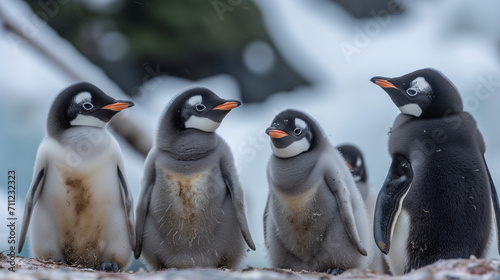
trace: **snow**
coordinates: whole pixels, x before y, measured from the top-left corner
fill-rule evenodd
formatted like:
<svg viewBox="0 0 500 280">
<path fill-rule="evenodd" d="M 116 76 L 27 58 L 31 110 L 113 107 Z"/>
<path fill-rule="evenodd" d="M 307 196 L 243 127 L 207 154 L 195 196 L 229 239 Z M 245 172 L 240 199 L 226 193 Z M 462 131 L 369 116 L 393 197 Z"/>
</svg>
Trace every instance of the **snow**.
<svg viewBox="0 0 500 280">
<path fill-rule="evenodd" d="M 316 1 L 256 0 L 273 40 L 288 61 L 302 74 L 315 83 L 309 87 L 298 87 L 289 92 L 279 92 L 259 104 L 245 104 L 231 111 L 216 131 L 228 142 L 232 149 L 246 197 L 249 226 L 258 251 L 250 251 L 241 264 L 259 267 L 269 266 L 263 235 L 262 217 L 267 196 L 266 164 L 271 154 L 270 140 L 265 131 L 276 114 L 287 108 L 299 109 L 308 113 L 318 121 L 334 145 L 353 143 L 362 149 L 366 160 L 370 182 L 379 188 L 383 182 L 390 164 L 387 148 L 388 130 L 399 111 L 384 91 L 369 81 L 374 76 L 396 77 L 426 67 L 436 68 L 448 76 L 461 92 L 465 109 L 474 115 L 487 146 L 486 159 L 495 182 L 500 182 L 500 131 L 496 123 L 500 118 L 500 73 L 498 16 L 492 11 L 500 9 L 500 3 L 490 1 L 483 5 L 476 3 L 471 6 L 466 0 L 419 1 L 403 2 L 407 7 L 405 16 L 393 16 L 378 10 L 379 18 L 356 21 L 330 1 Z M 54 97 L 63 88 L 77 80 L 75 74 L 67 74 L 43 57 L 32 47 L 0 28 L 0 56 L 4 69 L 0 74 L 0 108 L 1 174 L 14 166 L 18 172 L 18 185 L 17 216 L 22 218 L 23 198 L 31 181 L 32 170 L 37 147 L 44 135 L 47 112 Z M 171 98 L 188 87 L 204 86 L 226 99 L 240 99 L 240 90 L 237 82 L 231 75 L 219 75 L 194 82 L 168 76 L 156 77 L 142 85 L 139 98 L 134 99 L 136 106 L 121 113 L 139 123 L 149 137 L 153 139 L 161 114 Z M 102 78 L 103 72 L 78 55 L 73 47 L 63 43 L 56 53 L 79 67 L 72 71 L 96 84 L 113 97 L 123 99 L 115 85 Z M 8 0 L 0 3 L 2 10 L 8 7 L 13 19 L 22 21 L 35 38 L 44 42 L 61 40 L 46 26 L 34 21 L 22 1 Z M 136 202 L 138 197 L 144 158 L 128 146 L 122 139 L 118 139 L 124 154 L 126 174 Z M 6 179 L 0 179 L 0 186 L 5 190 Z M 6 228 L 0 227 L 0 236 L 4 236 Z M 0 211 L 0 217 L 3 222 L 5 213 Z M 3 192 L 0 199 L 6 201 Z M 0 246 L 5 246 L 2 238 Z"/>
</svg>

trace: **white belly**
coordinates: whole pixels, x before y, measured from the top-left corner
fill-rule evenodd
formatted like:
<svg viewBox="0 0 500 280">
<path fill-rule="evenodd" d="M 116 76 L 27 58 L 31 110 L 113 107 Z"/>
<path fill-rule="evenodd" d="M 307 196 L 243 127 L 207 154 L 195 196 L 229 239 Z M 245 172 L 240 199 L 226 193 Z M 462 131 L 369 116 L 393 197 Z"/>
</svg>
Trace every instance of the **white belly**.
<svg viewBox="0 0 500 280">
<path fill-rule="evenodd" d="M 409 234 L 410 224 L 410 218 L 408 213 L 403 209 L 397 219 L 394 230 L 394 234 L 391 241 L 391 245 L 390 250 L 388 255 L 386 255 L 386 259 L 390 267 L 391 271 L 394 275 L 401 275 L 403 274 L 408 261 L 407 254 L 407 247 Z"/>
<path fill-rule="evenodd" d="M 59 256 L 69 262 L 92 267 L 100 263 L 103 254 L 112 238 L 123 239 L 120 235 L 120 230 L 128 241 L 125 212 L 121 198 L 120 185 L 117 173 L 117 156 L 114 144 L 106 151 L 93 156 L 87 160 L 83 158 L 78 165 L 68 164 L 66 150 L 52 143 L 50 151 L 47 156 L 46 174 L 40 198 L 34 209 L 31 228 L 32 246 L 35 256 Z"/>
<path fill-rule="evenodd" d="M 490 235 L 487 248 L 484 256 L 481 256 L 487 260 L 498 259 L 500 259 L 500 257 L 498 245 L 498 230 L 496 226 L 496 219 L 500 218 L 495 216 L 495 212 L 493 206 L 492 204 L 491 227 Z"/>
</svg>

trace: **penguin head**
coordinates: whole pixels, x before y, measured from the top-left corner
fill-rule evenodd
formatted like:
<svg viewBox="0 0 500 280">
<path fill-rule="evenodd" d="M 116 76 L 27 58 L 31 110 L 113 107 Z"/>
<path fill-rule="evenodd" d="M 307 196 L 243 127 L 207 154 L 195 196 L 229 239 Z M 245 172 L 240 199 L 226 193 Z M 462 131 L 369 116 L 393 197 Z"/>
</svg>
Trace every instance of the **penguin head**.
<svg viewBox="0 0 500 280">
<path fill-rule="evenodd" d="M 195 129 L 206 132 L 214 132 L 219 126 L 226 115 L 233 109 L 241 105 L 241 102 L 236 100 L 226 100 L 219 97 L 214 93 L 208 89 L 200 87 L 196 87 L 186 91 L 177 96 L 172 102 L 166 115 L 175 114 L 172 117 L 176 127 L 179 129 Z"/>
<path fill-rule="evenodd" d="M 452 113 L 458 113 L 463 111 L 463 105 L 459 93 L 453 84 L 440 72 L 434 69 L 428 68 L 412 72 L 403 76 L 394 78 L 378 77 L 374 77 L 370 80 L 381 87 L 388 93 L 392 100 L 402 113 L 416 117 L 437 117 Z"/>
<path fill-rule="evenodd" d="M 367 182 L 367 173 L 365 165 L 363 156 L 360 150 L 354 146 L 350 145 L 343 145 L 338 147 L 337 147 L 340 152 L 343 156 L 354 178 L 355 182 Z"/>
<path fill-rule="evenodd" d="M 133 102 L 125 100 L 116 100 L 105 94 L 104 92 L 94 85 L 86 82 L 82 82 L 70 86 L 65 89 L 57 96 L 52 105 L 49 112 L 47 127 L 49 135 L 56 136 L 69 127 L 83 126 L 104 127 L 114 115 L 124 109 L 134 106 Z"/>
<path fill-rule="evenodd" d="M 313 119 L 304 113 L 296 110 L 287 109 L 278 114 L 272 122 L 271 126 L 266 129 L 266 133 L 271 137 L 271 145 L 274 155 L 280 158 L 290 158 L 311 150 L 315 145 L 318 142 L 320 131 L 319 127 Z"/>
</svg>

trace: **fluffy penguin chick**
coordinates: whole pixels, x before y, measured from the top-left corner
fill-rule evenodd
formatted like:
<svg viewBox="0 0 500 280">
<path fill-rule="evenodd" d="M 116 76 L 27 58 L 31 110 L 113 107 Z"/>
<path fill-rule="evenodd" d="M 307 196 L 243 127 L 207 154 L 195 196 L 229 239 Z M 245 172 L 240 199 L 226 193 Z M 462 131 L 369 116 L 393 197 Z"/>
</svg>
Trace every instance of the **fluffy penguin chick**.
<svg viewBox="0 0 500 280">
<path fill-rule="evenodd" d="M 355 146 L 346 144 L 337 147 L 344 158 L 360 192 L 369 215 L 371 229 L 373 229 L 373 220 L 375 207 L 378 191 L 369 183 L 367 171 L 363 155 L 361 151 Z M 369 268 L 380 274 L 386 274 L 390 272 L 381 252 L 377 250 L 374 254 L 374 259 Z"/>
<path fill-rule="evenodd" d="M 31 247 L 33 256 L 107 271 L 117 271 L 126 267 L 130 259 L 131 252 L 135 247 L 135 238 L 133 224 L 133 199 L 125 178 L 122 156 L 118 143 L 104 127 L 115 114 L 134 105 L 131 101 L 118 101 L 108 96 L 94 85 L 87 83 L 78 83 L 67 88 L 58 95 L 50 108 L 47 124 L 47 133 L 39 147 L 36 159 L 32 184 L 26 196 L 23 222 L 19 243 L 19 253 L 22 250 L 31 219 Z"/>
<path fill-rule="evenodd" d="M 136 210 L 137 220 L 136 228 L 137 242 L 135 257 L 139 258 L 142 252 L 145 261 L 154 269 L 201 267 L 235 267 L 245 252 L 244 241 L 252 250 L 256 250 L 248 228 L 245 212 L 243 191 L 238 180 L 231 151 L 225 141 L 214 132 L 230 110 L 240 105 L 239 101 L 223 100 L 207 88 L 192 88 L 180 94 L 171 101 L 160 121 L 156 141 L 146 160 L 140 195 Z"/>
<path fill-rule="evenodd" d="M 273 154 L 268 164 L 267 173 L 269 185 L 269 193 L 264 216 L 264 228 L 265 240 L 272 266 L 294 270 L 327 271 L 334 269 L 367 268 L 373 260 L 373 241 L 370 231 L 370 225 L 364 204 L 351 174 L 338 150 L 332 146 L 316 122 L 309 116 L 299 111 L 285 110 L 277 115 L 266 132 L 271 138 Z"/>
<path fill-rule="evenodd" d="M 392 157 L 392 162 L 386 179 L 378 195 L 375 211 L 374 224 L 374 236 L 379 249 L 385 254 L 393 274 L 402 274 L 435 262 L 440 259 L 467 258 L 473 255 L 479 258 L 498 258 L 498 228 L 499 206 L 496 191 L 484 158 L 485 144 L 472 116 L 463 111 L 462 101 L 458 92 L 451 82 L 436 69 L 423 69 L 395 78 L 374 77 L 370 80 L 383 88 L 402 113 L 395 120 L 389 140 L 389 152 Z"/>
</svg>

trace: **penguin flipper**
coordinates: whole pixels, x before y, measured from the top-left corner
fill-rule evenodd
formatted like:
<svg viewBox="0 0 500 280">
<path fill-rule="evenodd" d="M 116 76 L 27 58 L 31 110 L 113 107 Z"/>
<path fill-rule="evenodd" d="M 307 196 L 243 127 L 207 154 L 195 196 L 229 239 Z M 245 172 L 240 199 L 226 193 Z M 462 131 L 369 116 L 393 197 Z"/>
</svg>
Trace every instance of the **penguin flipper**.
<svg viewBox="0 0 500 280">
<path fill-rule="evenodd" d="M 135 238 L 134 223 L 133 202 L 133 198 L 129 187 L 121 170 L 119 165 L 117 165 L 117 173 L 121 186 L 120 191 L 122 199 L 123 204 L 125 208 L 125 212 L 127 217 L 127 225 L 129 233 L 129 239 L 132 250 L 136 251 L 135 250 Z"/>
<path fill-rule="evenodd" d="M 385 254 L 389 253 L 393 230 L 398 217 L 401 212 L 403 201 L 409 191 L 413 177 L 413 171 L 410 163 L 404 156 L 394 153 L 389 172 L 377 198 L 374 216 L 374 235 L 378 248 Z"/>
<path fill-rule="evenodd" d="M 490 184 L 492 200 L 494 214 L 495 216 L 496 225 L 497 237 L 497 241 L 499 253 L 500 253 L 500 237 L 498 231 L 499 233 L 500 227 L 500 207 L 498 197 L 496 190 L 496 188 L 492 179 L 490 172 L 483 156 L 483 158 L 488 175 Z"/>
<path fill-rule="evenodd" d="M 242 234 L 245 241 L 249 247 L 251 249 L 255 252 L 256 248 L 250 233 L 245 213 L 245 206 L 244 199 L 243 190 L 238 180 L 235 176 L 236 172 L 232 159 L 226 163 L 223 159 L 221 165 L 221 170 L 224 181 L 229 192 L 231 196 L 232 201 L 232 205 L 234 209 Z"/>
<path fill-rule="evenodd" d="M 45 177 L 45 173 L 46 167 L 42 167 L 34 178 L 26 196 L 25 203 L 25 207 L 22 225 L 22 228 L 19 239 L 19 244 L 18 253 L 22 253 L 21 252 L 23 248 L 31 217 L 34 208 L 41 194 L 43 187 Z"/>
<path fill-rule="evenodd" d="M 325 180 L 329 188 L 334 195 L 337 201 L 339 208 L 341 216 L 348 234 L 352 242 L 356 247 L 359 253 L 363 255 L 363 256 L 367 256 L 367 252 L 362 243 L 356 224 L 354 216 L 354 212 L 351 201 L 351 196 L 349 188 L 345 184 L 345 183 L 339 180 L 335 180 L 333 175 L 327 174 Z"/>
<path fill-rule="evenodd" d="M 268 195 L 267 201 L 265 207 L 263 218 L 264 236 L 264 240 L 267 240 L 267 223 L 268 215 L 269 208 L 270 198 Z"/>
<path fill-rule="evenodd" d="M 142 186 L 140 192 L 138 201 L 136 207 L 136 221 L 135 228 L 136 242 L 135 246 L 134 255 L 135 259 L 139 259 L 142 251 L 142 244 L 145 222 L 147 216 L 150 203 L 155 180 L 154 158 L 152 156 L 148 155 L 145 166 L 144 176 L 141 184 Z"/>
</svg>

